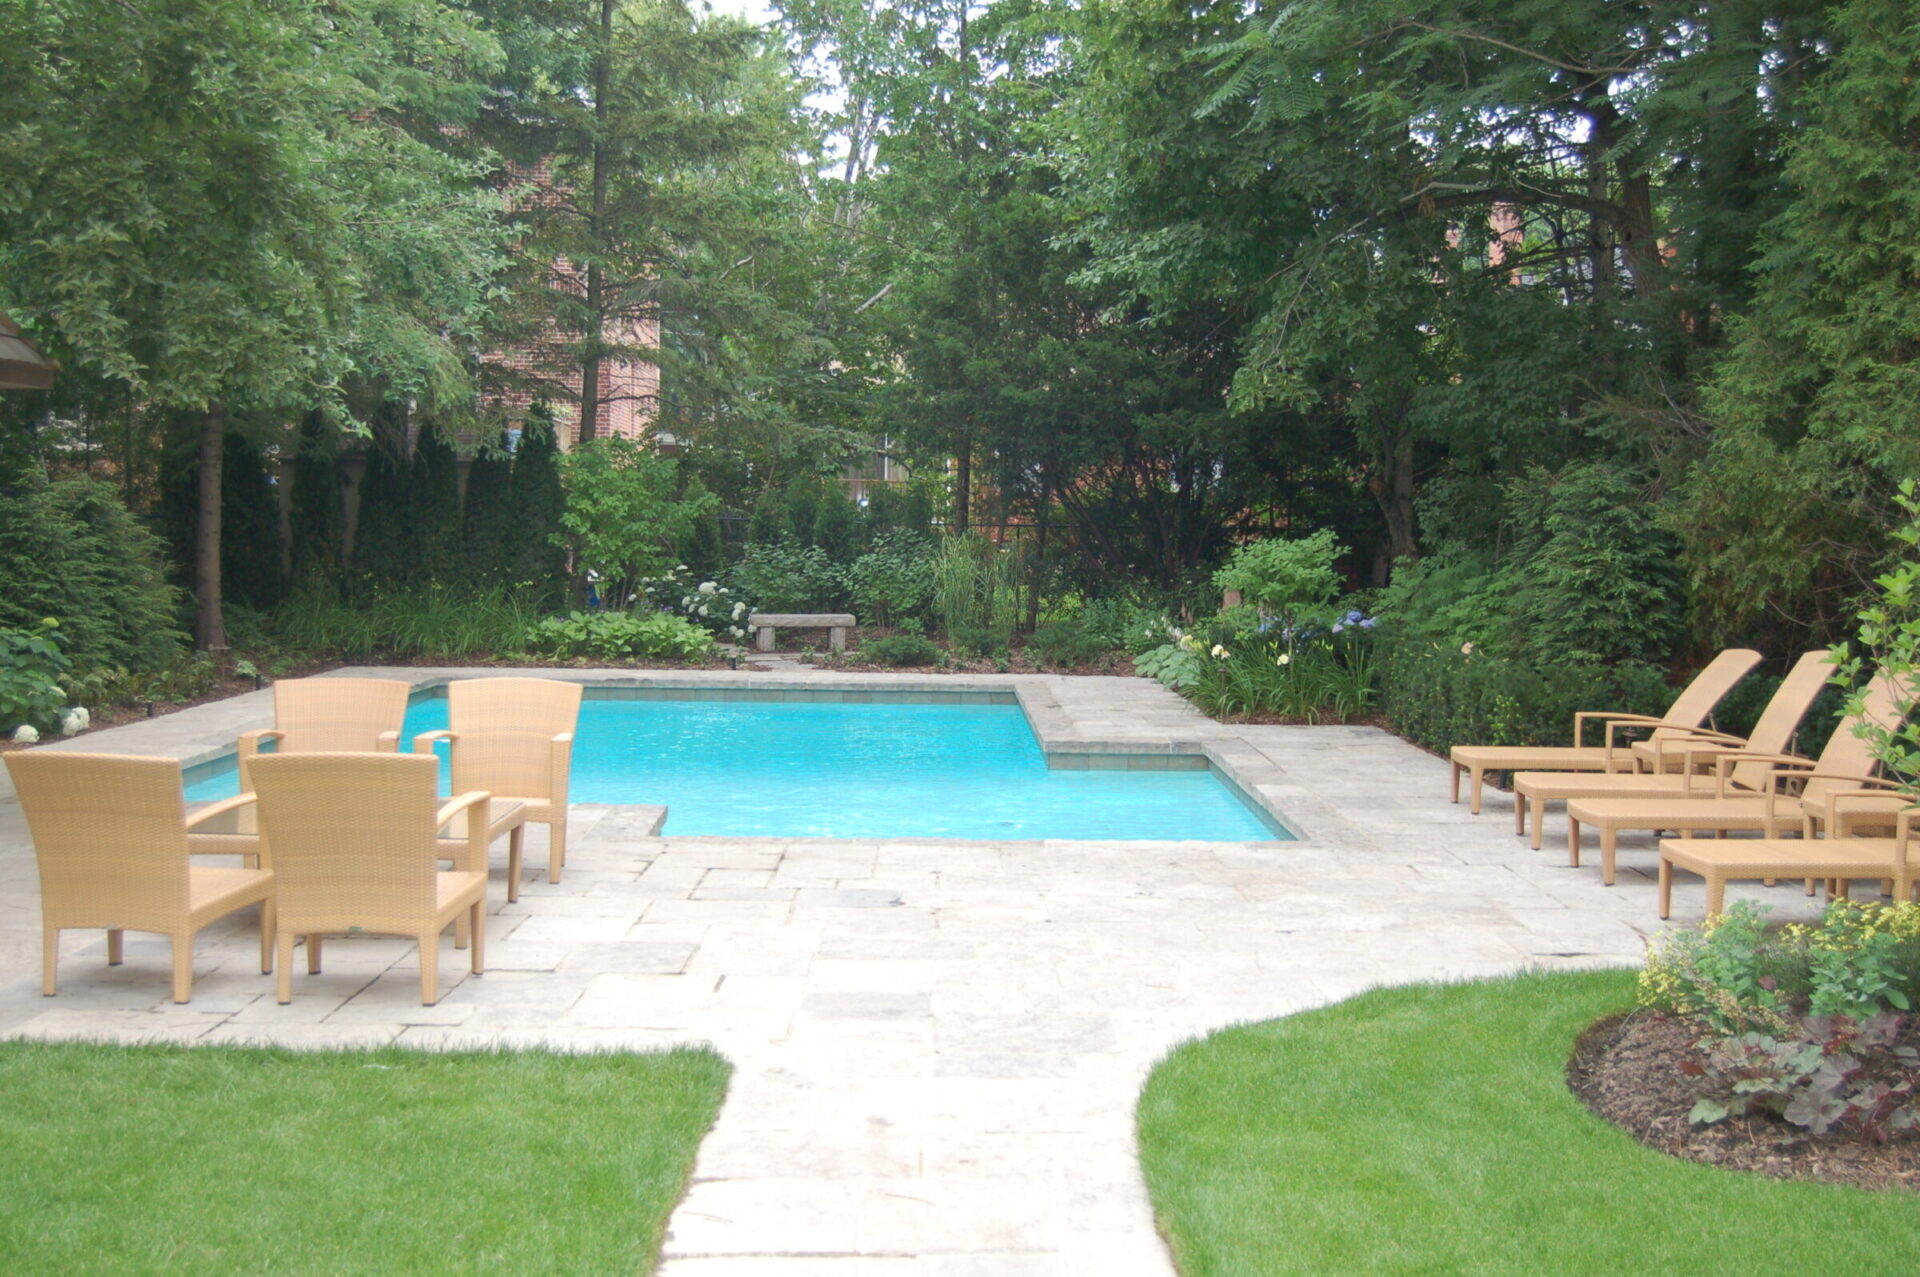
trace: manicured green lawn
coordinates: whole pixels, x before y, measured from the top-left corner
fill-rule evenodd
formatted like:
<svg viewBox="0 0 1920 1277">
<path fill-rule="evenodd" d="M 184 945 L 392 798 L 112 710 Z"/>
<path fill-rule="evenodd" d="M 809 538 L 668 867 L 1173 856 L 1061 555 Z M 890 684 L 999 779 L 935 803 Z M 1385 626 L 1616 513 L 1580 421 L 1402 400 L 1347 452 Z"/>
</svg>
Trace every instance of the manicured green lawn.
<svg viewBox="0 0 1920 1277">
<path fill-rule="evenodd" d="M 109 1046 L 7 1042 L 0 1049 L 0 1265 L 10 1272 L 649 1272 L 669 1213 L 684 1190 L 698 1144 L 716 1118 L 732 1069 L 704 1048 L 655 1054 L 437 1053 Z"/>
<path fill-rule="evenodd" d="M 1226 1030 L 1177 1049 L 1151 1074 L 1138 1109 L 1140 1143 L 1149 1192 L 1183 1277 L 1278 1273 L 1910 1273 L 1920 1267 L 1920 1198 L 1720 1171 L 1653 1153 L 1586 1111 L 1564 1084 L 1564 1068 L 1576 1036 L 1594 1018 L 1632 1003 L 1632 972 L 1598 972 L 1380 990 L 1316 1012 Z"/>
</svg>

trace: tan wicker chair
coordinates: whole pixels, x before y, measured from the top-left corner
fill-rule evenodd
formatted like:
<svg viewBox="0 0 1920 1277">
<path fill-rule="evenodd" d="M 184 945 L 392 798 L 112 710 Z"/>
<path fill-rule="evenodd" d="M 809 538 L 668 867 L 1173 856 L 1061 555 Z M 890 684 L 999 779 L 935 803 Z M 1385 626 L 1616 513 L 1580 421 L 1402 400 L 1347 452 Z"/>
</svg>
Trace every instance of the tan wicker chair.
<svg viewBox="0 0 1920 1277">
<path fill-rule="evenodd" d="M 485 789 L 498 800 L 524 803 L 526 821 L 545 823 L 549 829 L 549 882 L 559 883 L 565 860 L 571 754 L 582 694 L 581 684 L 554 680 L 503 677 L 455 681 L 448 685 L 449 729 L 416 735 L 413 747 L 416 753 L 430 752 L 435 740 L 451 741 L 451 786 L 454 793 Z M 508 900 L 518 899 L 518 833 L 510 860 Z"/>
<path fill-rule="evenodd" d="M 1635 772 L 1640 762 L 1630 742 L 1616 735 L 1623 728 L 1649 729 L 1656 739 L 1679 730 L 1698 728 L 1729 691 L 1762 660 L 1760 653 L 1748 649 L 1727 649 L 1710 662 L 1678 696 L 1665 714 L 1657 718 L 1643 715 L 1594 711 L 1575 713 L 1572 747 L 1456 746 L 1450 751 L 1451 798 L 1458 803 L 1462 773 L 1470 777 L 1471 812 L 1480 814 L 1484 777 L 1490 772 L 1513 771 Z M 1588 721 L 1604 725 L 1603 744 L 1590 746 L 1581 744 Z"/>
<path fill-rule="evenodd" d="M 1858 799 L 1863 791 L 1892 789 L 1891 782 L 1874 780 L 1875 762 L 1868 743 L 1855 733 L 1860 722 L 1899 723 L 1903 707 L 1913 704 L 1914 684 L 1882 673 L 1875 676 L 1859 716 L 1846 718 L 1835 728 L 1820 756 L 1813 761 L 1787 755 L 1731 754 L 1716 760 L 1714 782 L 1668 796 L 1580 798 L 1567 804 L 1569 865 L 1579 867 L 1583 827 L 1599 830 L 1604 884 L 1614 883 L 1617 837 L 1624 830 L 1699 832 L 1760 832 L 1775 838 L 1797 825 L 1808 839 L 1824 827 L 1837 830 L 1842 819 L 1868 827 L 1887 828 L 1893 823 L 1886 796 L 1879 797 L 1877 822 L 1871 818 L 1877 808 L 1872 800 L 1854 803 L 1851 815 L 1840 808 L 1844 800 Z M 1753 790 L 1731 784 L 1732 772 L 1759 763 L 1770 769 Z M 1797 801 L 1782 795 L 1787 784 L 1802 787 Z"/>
<path fill-rule="evenodd" d="M 401 680 L 327 677 L 279 680 L 274 683 L 275 728 L 245 732 L 238 739 L 238 757 L 244 790 L 247 762 L 259 753 L 261 745 L 271 739 L 279 753 L 360 751 L 396 752 L 412 685 Z"/>
<path fill-rule="evenodd" d="M 401 935 L 418 940 L 422 1003 L 430 1006 L 438 1000 L 438 936 L 463 916 L 471 935 L 471 970 L 478 975 L 484 970 L 487 800 L 485 792 L 465 793 L 442 806 L 436 800 L 438 761 L 430 757 L 352 753 L 261 755 L 252 762 L 264 847 L 276 869 L 278 1001 L 290 1002 L 293 938 L 306 937 L 309 972 L 320 971 L 324 935 L 350 933 Z M 464 811 L 473 834 L 454 871 L 442 872 L 439 828 Z"/>
<path fill-rule="evenodd" d="M 173 1001 L 187 1003 L 192 991 L 194 937 L 205 925 L 251 904 L 262 904 L 261 959 L 263 972 L 271 970 L 272 869 L 203 867 L 190 864 L 190 831 L 198 821 L 221 816 L 253 801 L 246 794 L 216 805 L 187 820 L 180 763 L 173 759 L 38 750 L 4 756 L 34 842 L 40 875 L 43 928 L 43 994 L 56 993 L 59 931 L 74 928 L 106 928 L 109 965 L 122 963 L 124 930 L 161 933 L 172 941 Z"/>
<path fill-rule="evenodd" d="M 1725 885 L 1732 880 L 1825 879 L 1833 895 L 1847 896 L 1852 881 L 1880 879 L 1889 884 L 1894 900 L 1907 901 L 1914 891 L 1911 850 L 1918 811 L 1910 807 L 1897 814 L 1894 837 L 1765 838 L 1755 839 L 1667 839 L 1660 842 L 1658 913 L 1664 919 L 1670 916 L 1673 872 L 1677 866 L 1702 875 L 1706 885 L 1706 915 L 1713 916 L 1724 912 Z"/>
<path fill-rule="evenodd" d="M 1806 652 L 1783 679 L 1747 738 L 1699 729 L 1662 737 L 1648 744 L 1651 771 L 1635 773 L 1520 772 L 1513 779 L 1516 833 L 1526 835 L 1531 821 L 1531 848 L 1541 849 L 1545 803 L 1591 797 L 1676 797 L 1693 788 L 1712 789 L 1711 778 L 1702 783 L 1699 773 L 1724 755 L 1745 753 L 1753 758 L 1730 773 L 1730 784 L 1745 792 L 1758 794 L 1771 765 L 1762 759 L 1784 754 L 1794 740 L 1800 724 L 1833 673 L 1829 649 Z M 1673 759 L 1683 760 L 1676 769 Z"/>
</svg>

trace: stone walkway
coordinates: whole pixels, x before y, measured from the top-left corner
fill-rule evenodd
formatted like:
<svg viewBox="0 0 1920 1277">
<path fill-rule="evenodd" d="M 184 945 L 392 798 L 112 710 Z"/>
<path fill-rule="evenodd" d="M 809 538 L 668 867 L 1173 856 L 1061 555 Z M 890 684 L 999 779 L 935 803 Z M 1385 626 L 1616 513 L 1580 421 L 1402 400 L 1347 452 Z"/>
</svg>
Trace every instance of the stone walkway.
<svg viewBox="0 0 1920 1277">
<path fill-rule="evenodd" d="M 1232 1022 L 1284 1015 L 1383 984 L 1637 960 L 1655 923 L 1650 841 L 1623 842 L 1619 886 L 1565 866 L 1563 821 L 1553 817 L 1543 853 L 1513 835 L 1507 797 L 1493 793 L 1481 818 L 1447 802 L 1446 764 L 1376 729 L 1218 726 L 1146 679 L 838 675 L 792 668 L 769 673 L 633 674 L 569 671 L 569 677 L 683 686 L 1016 688 L 1042 742 L 1054 751 L 1200 752 L 1284 815 L 1300 841 L 1223 844 L 684 838 L 654 835 L 659 809 L 575 806 L 568 872 L 559 886 L 539 875 L 512 907 L 496 894 L 483 979 L 442 948 L 443 1000 L 420 1007 L 413 954 L 402 942 L 366 938 L 329 945 L 324 975 L 297 974 L 292 1005 L 276 1005 L 249 926 L 230 922 L 202 934 L 193 1002 L 168 1002 L 166 942 L 129 935 L 125 966 L 105 968 L 102 936 L 68 932 L 58 999 L 38 995 L 38 914 L 32 850 L 9 790 L 0 803 L 0 1036 L 331 1045 L 393 1042 L 430 1048 L 479 1043 L 641 1048 L 710 1041 L 737 1065 L 732 1089 L 669 1231 L 666 1277 L 1170 1275 L 1136 1165 L 1131 1110 L 1146 1071 L 1175 1043 Z M 264 692 L 51 746 L 206 758 L 271 717 Z M 1797 890 L 1756 891 L 1787 917 L 1810 912 Z M 1697 919 L 1703 895 L 1696 880 L 1678 888 L 1675 918 Z M 356 671 L 431 680 L 453 671 Z M 534 830 L 528 866 L 546 865 Z"/>
</svg>

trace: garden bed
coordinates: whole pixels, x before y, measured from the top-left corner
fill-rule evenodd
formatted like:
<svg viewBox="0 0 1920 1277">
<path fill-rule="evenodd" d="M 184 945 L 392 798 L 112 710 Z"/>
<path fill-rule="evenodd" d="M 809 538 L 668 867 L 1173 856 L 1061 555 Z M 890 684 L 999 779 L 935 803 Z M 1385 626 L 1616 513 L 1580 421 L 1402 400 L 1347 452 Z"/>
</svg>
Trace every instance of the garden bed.
<svg viewBox="0 0 1920 1277">
<path fill-rule="evenodd" d="M 1580 1039 L 1568 1067 L 1569 1084 L 1593 1112 L 1622 1128 L 1648 1147 L 1688 1160 L 1785 1179 L 1814 1179 L 1872 1189 L 1920 1189 L 1920 1141 L 1907 1139 L 1882 1144 L 1835 1132 L 1817 1136 L 1765 1113 L 1731 1117 L 1711 1126 L 1690 1123 L 1688 1112 L 1706 1088 L 1688 1069 L 1697 1066 L 1702 1026 L 1683 1018 L 1643 1010 L 1598 1020 Z"/>
</svg>

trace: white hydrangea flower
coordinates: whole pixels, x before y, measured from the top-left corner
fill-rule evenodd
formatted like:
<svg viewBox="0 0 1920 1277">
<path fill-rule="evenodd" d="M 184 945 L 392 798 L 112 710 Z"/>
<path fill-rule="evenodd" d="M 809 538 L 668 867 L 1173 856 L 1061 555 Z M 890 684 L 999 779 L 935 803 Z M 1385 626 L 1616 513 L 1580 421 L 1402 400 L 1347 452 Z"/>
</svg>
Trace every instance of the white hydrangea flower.
<svg viewBox="0 0 1920 1277">
<path fill-rule="evenodd" d="M 710 596 L 716 593 L 718 587 L 716 583 L 712 581 L 701 582 L 697 589 L 700 594 Z"/>
<path fill-rule="evenodd" d="M 13 732 L 12 738 L 16 743 L 28 744 L 37 743 L 40 739 L 40 733 L 30 725 L 23 724 Z"/>
<path fill-rule="evenodd" d="M 70 736 L 86 730 L 90 727 L 90 711 L 82 706 L 75 706 L 63 711 L 59 720 L 59 729 L 62 735 Z"/>
</svg>

